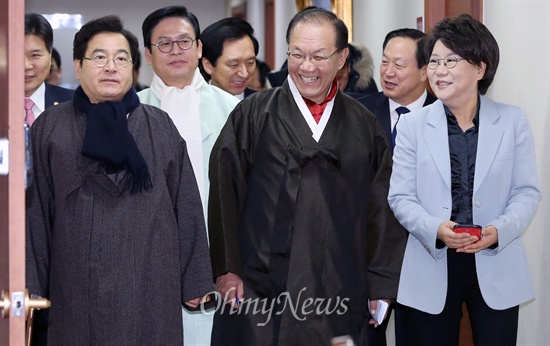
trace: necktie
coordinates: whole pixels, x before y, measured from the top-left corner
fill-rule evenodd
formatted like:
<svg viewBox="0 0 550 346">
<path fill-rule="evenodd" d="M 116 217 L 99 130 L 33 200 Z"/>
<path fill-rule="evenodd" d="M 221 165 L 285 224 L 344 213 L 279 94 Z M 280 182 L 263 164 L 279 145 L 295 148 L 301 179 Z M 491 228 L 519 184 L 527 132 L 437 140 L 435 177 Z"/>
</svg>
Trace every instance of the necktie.
<svg viewBox="0 0 550 346">
<path fill-rule="evenodd" d="M 395 109 L 398 114 L 398 118 L 396 123 L 392 131 L 392 144 L 394 148 L 395 146 L 395 141 L 397 133 L 397 124 L 399 121 L 401 115 L 404 114 L 409 113 L 410 111 L 408 108 L 401 106 Z"/>
<path fill-rule="evenodd" d="M 332 84 L 330 93 L 329 94 L 322 104 L 318 104 L 308 99 L 304 98 L 303 98 L 308 108 L 312 114 L 316 123 L 320 123 L 319 122 L 328 102 L 330 102 L 334 97 L 338 89 L 337 79 L 336 77 Z"/>
<path fill-rule="evenodd" d="M 32 126 L 33 122 L 35 121 L 35 117 L 34 113 L 32 109 L 35 104 L 30 98 L 25 98 L 24 102 L 24 106 L 26 114 L 25 117 L 25 122 L 30 126 L 28 127 Z"/>
</svg>

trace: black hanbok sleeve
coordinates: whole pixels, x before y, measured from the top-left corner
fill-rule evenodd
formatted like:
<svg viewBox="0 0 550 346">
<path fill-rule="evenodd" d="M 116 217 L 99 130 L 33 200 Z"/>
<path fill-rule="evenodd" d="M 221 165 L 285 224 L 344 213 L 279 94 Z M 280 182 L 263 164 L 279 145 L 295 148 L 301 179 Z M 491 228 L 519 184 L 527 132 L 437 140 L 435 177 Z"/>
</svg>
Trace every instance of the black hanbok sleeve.
<svg viewBox="0 0 550 346">
<path fill-rule="evenodd" d="M 210 180 L 210 188 L 208 218 L 208 223 L 210 246 L 210 251 L 214 278 L 229 272 L 242 276 L 240 265 L 238 236 L 239 218 L 242 212 L 247 192 L 246 174 L 251 153 L 252 132 L 251 128 L 252 124 L 246 120 L 242 105 L 238 105 L 229 117 L 211 153 L 209 174 Z"/>
<path fill-rule="evenodd" d="M 371 184 L 371 194 L 368 207 L 367 243 L 369 247 L 367 257 L 367 267 L 368 293 L 369 299 L 396 299 L 401 267 L 408 234 L 395 218 L 387 200 L 392 163 L 392 159 L 385 135 L 381 126 L 377 123 L 375 131 L 375 150 L 377 154 L 379 163 Z"/>
</svg>

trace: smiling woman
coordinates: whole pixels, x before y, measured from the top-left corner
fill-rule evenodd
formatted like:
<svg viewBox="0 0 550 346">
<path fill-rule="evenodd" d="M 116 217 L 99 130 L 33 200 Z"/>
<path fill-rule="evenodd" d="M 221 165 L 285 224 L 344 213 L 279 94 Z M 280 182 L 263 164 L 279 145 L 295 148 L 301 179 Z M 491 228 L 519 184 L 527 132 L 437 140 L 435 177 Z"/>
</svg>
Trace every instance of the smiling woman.
<svg viewBox="0 0 550 346">
<path fill-rule="evenodd" d="M 425 55 L 429 56 L 427 73 L 429 82 L 438 100 L 432 105 L 413 112 L 399 121 L 388 200 L 396 217 L 409 233 L 400 279 L 397 301 L 409 308 L 395 328 L 400 328 L 404 338 L 414 344 L 458 344 L 463 302 L 467 304 L 475 344 L 516 344 L 517 338 L 519 305 L 534 299 L 534 290 L 521 237 L 537 210 L 541 195 L 538 185 L 535 147 L 531 130 L 524 109 L 493 101 L 485 95 L 497 71 L 500 53 L 497 41 L 486 26 L 468 14 L 439 21 L 426 39 Z M 453 228 L 457 224 L 482 226 L 481 239 L 471 233 L 459 233 Z"/>
</svg>

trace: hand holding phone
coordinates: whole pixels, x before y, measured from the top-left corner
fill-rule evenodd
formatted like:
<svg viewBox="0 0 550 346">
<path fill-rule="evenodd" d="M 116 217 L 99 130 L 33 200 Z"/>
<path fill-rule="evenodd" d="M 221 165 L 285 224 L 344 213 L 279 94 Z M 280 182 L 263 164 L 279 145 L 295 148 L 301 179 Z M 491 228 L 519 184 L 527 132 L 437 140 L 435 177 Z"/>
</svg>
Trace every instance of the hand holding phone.
<svg viewBox="0 0 550 346">
<path fill-rule="evenodd" d="M 482 237 L 481 233 L 482 227 L 478 225 L 465 225 L 457 224 L 453 226 L 453 229 L 455 233 L 467 233 L 478 238 L 478 241 Z"/>
</svg>

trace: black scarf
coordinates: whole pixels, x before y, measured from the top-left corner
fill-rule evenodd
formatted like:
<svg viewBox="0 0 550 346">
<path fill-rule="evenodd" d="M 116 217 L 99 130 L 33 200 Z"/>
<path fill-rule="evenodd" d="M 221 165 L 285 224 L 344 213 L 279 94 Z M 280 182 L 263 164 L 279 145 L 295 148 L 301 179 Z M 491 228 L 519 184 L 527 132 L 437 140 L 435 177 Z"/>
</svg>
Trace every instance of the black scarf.
<svg viewBox="0 0 550 346">
<path fill-rule="evenodd" d="M 92 104 L 80 86 L 75 90 L 74 103 L 77 108 L 87 116 L 87 123 L 84 141 L 81 153 L 84 156 L 104 163 L 108 174 L 115 173 L 126 169 L 127 171 L 124 179 L 132 194 L 153 188 L 148 166 L 138 148 L 132 135 L 128 130 L 127 115 L 140 105 L 139 99 L 134 89 L 130 88 L 120 103 L 110 101 Z"/>
</svg>

